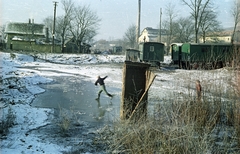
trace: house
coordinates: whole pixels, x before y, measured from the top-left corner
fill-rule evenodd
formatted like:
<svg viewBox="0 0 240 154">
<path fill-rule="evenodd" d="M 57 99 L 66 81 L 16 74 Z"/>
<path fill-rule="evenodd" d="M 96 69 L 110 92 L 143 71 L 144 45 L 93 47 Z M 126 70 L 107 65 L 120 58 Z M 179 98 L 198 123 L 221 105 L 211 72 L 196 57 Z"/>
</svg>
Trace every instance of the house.
<svg viewBox="0 0 240 154">
<path fill-rule="evenodd" d="M 29 20 L 29 22 L 27 23 L 11 22 L 6 25 L 5 32 L 5 36 L 6 44 L 5 48 L 7 49 L 14 50 L 35 51 L 44 52 L 51 52 L 52 48 L 52 45 L 50 41 L 49 43 L 48 33 L 48 29 L 42 24 L 38 24 L 34 23 L 34 20 Z M 59 44 L 61 43 L 56 43 L 55 46 L 55 52 L 57 52 L 61 51 L 61 47 Z"/>
<path fill-rule="evenodd" d="M 90 47 L 92 46 L 86 43 L 82 43 L 80 47 L 81 48 L 80 50 L 82 51 L 79 51 L 79 47 L 78 47 L 76 42 L 75 41 L 74 37 L 67 39 L 64 43 L 64 48 L 63 52 L 66 53 L 80 53 L 78 52 L 83 53 L 91 53 Z"/>
<path fill-rule="evenodd" d="M 159 40 L 159 29 L 155 29 L 151 27 L 147 27 L 145 28 L 144 28 L 140 35 L 139 39 L 139 43 L 144 42 L 158 42 Z"/>
<path fill-rule="evenodd" d="M 63 52 L 66 53 L 77 53 L 78 52 L 78 48 L 73 37 L 71 38 L 69 38 L 65 40 L 64 44 L 64 48 Z"/>
<path fill-rule="evenodd" d="M 12 42 L 13 40 L 26 41 L 34 41 L 38 38 L 43 38 L 45 37 L 44 26 L 43 24 L 37 24 L 33 23 L 30 19 L 28 23 L 23 23 L 11 22 L 6 25 L 5 33 L 6 37 L 6 47 L 7 49 L 11 49 L 12 47 Z"/>
<path fill-rule="evenodd" d="M 203 38 L 200 39 L 200 43 L 226 43 L 231 43 L 232 33 L 233 32 L 228 31 L 224 31 L 222 32 L 211 34 L 212 33 L 207 34 L 207 36 L 205 38 L 205 42 L 204 42 Z"/>
<path fill-rule="evenodd" d="M 151 27 L 148 27 L 144 28 L 140 35 L 139 39 L 139 43 L 144 42 L 159 42 L 160 40 L 160 31 L 159 29 L 155 29 Z M 165 29 L 161 29 L 161 38 L 162 42 L 161 40 L 162 43 L 166 42 L 166 39 L 167 33 Z"/>
</svg>

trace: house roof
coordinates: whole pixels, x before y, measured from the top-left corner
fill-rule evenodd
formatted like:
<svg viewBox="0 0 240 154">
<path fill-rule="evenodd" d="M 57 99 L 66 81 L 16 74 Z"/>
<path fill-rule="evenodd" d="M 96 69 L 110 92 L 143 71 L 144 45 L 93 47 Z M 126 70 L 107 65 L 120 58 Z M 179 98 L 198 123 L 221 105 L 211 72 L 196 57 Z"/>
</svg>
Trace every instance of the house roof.
<svg viewBox="0 0 240 154">
<path fill-rule="evenodd" d="M 159 33 L 159 29 L 155 29 L 151 27 L 146 27 L 144 30 L 148 31 L 148 34 L 158 34 Z"/>
<path fill-rule="evenodd" d="M 34 34 L 37 35 L 45 35 L 44 25 L 43 24 L 27 23 L 19 23 L 11 22 L 6 25 L 5 33 L 10 34 L 8 33 L 17 34 L 32 34 L 32 31 L 34 31 Z"/>
<path fill-rule="evenodd" d="M 143 28 L 145 29 L 141 32 L 144 33 L 142 32 L 147 31 L 148 32 L 148 36 L 152 36 L 156 35 L 154 36 L 159 35 L 159 29 L 155 29 L 151 27 L 145 27 L 147 28 Z M 166 33 L 166 29 L 161 29 L 161 33 L 162 35 L 166 35 L 167 31 Z"/>
</svg>

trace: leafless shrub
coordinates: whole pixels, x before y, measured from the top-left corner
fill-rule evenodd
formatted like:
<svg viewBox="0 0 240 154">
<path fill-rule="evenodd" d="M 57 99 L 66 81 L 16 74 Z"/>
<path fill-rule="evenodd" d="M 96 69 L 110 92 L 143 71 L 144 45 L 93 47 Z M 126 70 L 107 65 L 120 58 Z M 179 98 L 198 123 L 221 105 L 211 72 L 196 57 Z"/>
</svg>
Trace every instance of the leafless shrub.
<svg viewBox="0 0 240 154">
<path fill-rule="evenodd" d="M 10 53 L 10 57 L 12 60 L 16 58 L 16 55 L 14 53 Z"/>
<path fill-rule="evenodd" d="M 81 125 L 81 121 L 79 119 L 77 115 L 78 114 L 74 109 L 74 107 L 69 108 L 71 109 L 66 109 L 59 106 L 59 111 L 58 109 L 59 115 L 57 119 L 57 122 L 56 123 L 59 128 L 61 133 L 62 133 L 63 137 L 64 136 L 70 135 L 68 134 L 71 133 L 72 129 L 74 129 L 75 126 L 79 126 Z"/>
<path fill-rule="evenodd" d="M 69 115 L 69 111 L 62 109 L 64 108 L 59 107 L 59 120 L 58 125 L 60 129 L 63 134 L 68 133 L 66 132 L 70 129 L 71 121 L 71 116 Z"/>
<path fill-rule="evenodd" d="M 3 117 L 1 117 L 0 128 L 0 134 L 3 136 L 7 135 L 9 131 L 9 127 L 10 129 L 14 124 L 14 123 L 16 116 L 12 109 L 10 108 L 12 107 L 8 107 L 8 110 L 6 114 L 5 113 L 1 111 L 3 113 Z"/>
</svg>

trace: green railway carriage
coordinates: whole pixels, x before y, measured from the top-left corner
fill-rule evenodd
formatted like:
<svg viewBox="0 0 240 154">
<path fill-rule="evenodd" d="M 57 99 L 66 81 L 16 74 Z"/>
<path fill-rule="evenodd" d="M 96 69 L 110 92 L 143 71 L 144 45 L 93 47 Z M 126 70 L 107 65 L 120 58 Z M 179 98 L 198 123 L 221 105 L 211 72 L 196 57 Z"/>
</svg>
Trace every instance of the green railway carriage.
<svg viewBox="0 0 240 154">
<path fill-rule="evenodd" d="M 163 43 L 155 42 L 143 42 L 145 43 L 140 43 L 139 46 L 140 56 L 140 60 L 144 62 L 148 62 L 152 64 L 154 66 L 160 66 L 160 62 L 163 62 L 164 60 L 164 45 Z"/>
<path fill-rule="evenodd" d="M 204 67 L 209 66 L 207 67 L 212 67 L 216 68 L 221 67 L 227 62 L 230 61 L 231 55 L 231 44 L 207 44 L 199 43 L 184 43 L 182 44 L 181 61 L 181 66 L 185 68 L 200 67 L 198 66 Z"/>
<path fill-rule="evenodd" d="M 184 43 L 182 46 L 182 54 L 181 61 L 186 62 L 192 63 L 193 62 L 199 62 L 206 61 L 208 60 L 205 58 L 210 58 L 212 53 L 211 45 L 207 44 L 188 43 Z M 209 60 L 211 59 L 208 59 Z"/>
<path fill-rule="evenodd" d="M 179 64 L 180 60 L 181 60 L 181 56 L 182 52 L 181 49 L 182 51 L 182 44 L 184 43 L 172 43 L 170 46 L 170 51 L 172 59 L 173 64 Z"/>
</svg>

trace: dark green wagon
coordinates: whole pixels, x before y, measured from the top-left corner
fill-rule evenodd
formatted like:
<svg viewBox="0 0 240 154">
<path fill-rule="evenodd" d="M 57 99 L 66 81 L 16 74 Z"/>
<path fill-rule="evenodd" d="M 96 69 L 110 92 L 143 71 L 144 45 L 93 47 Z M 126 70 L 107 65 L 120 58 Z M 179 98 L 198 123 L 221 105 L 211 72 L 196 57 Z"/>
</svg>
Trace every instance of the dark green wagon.
<svg viewBox="0 0 240 154">
<path fill-rule="evenodd" d="M 185 68 L 208 67 L 217 68 L 222 67 L 230 60 L 231 56 L 231 44 L 214 44 L 196 43 L 184 43 L 182 44 L 181 53 L 181 66 Z"/>
<path fill-rule="evenodd" d="M 151 65 L 156 66 L 160 66 L 160 63 L 164 61 L 164 45 L 163 43 L 155 42 L 144 42 L 139 44 L 140 58 L 141 61 L 151 63 Z"/>
</svg>

